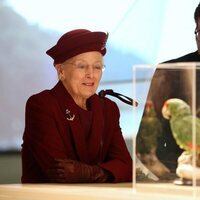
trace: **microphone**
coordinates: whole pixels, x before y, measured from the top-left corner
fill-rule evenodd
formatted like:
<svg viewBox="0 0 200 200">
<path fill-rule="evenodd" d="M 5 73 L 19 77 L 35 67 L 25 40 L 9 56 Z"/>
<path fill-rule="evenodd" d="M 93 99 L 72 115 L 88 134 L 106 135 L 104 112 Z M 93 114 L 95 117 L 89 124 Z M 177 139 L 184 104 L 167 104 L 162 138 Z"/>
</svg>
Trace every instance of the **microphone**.
<svg viewBox="0 0 200 200">
<path fill-rule="evenodd" d="M 112 89 L 108 89 L 106 90 L 102 90 L 97 94 L 101 97 L 105 97 L 106 95 L 110 95 L 115 97 L 122 101 L 123 102 L 129 105 L 137 107 L 138 106 L 138 102 L 133 100 L 133 99 L 122 94 L 114 92 Z"/>
</svg>

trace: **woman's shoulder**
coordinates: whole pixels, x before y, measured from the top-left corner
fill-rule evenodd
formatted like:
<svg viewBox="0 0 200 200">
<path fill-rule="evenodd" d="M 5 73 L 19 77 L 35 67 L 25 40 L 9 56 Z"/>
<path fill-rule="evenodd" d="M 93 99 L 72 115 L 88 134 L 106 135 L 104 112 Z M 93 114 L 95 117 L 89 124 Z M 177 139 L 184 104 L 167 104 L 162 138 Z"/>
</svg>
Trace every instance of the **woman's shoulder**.
<svg viewBox="0 0 200 200">
<path fill-rule="evenodd" d="M 41 91 L 37 93 L 32 94 L 29 98 L 30 99 L 36 99 L 48 97 L 50 96 L 50 92 L 48 91 L 51 91 L 47 89 L 42 91 Z"/>
<path fill-rule="evenodd" d="M 45 90 L 44 90 L 40 92 L 33 94 L 28 98 L 27 103 L 27 104 L 31 104 L 36 103 L 37 105 L 37 103 L 46 105 L 47 103 L 47 105 L 51 103 L 53 100 L 53 98 L 50 92 L 51 91 L 47 89 Z"/>
<path fill-rule="evenodd" d="M 115 101 L 110 98 L 104 96 L 104 97 L 99 96 L 101 95 L 96 95 L 101 103 L 106 109 L 113 110 L 118 110 L 118 107 Z"/>
</svg>

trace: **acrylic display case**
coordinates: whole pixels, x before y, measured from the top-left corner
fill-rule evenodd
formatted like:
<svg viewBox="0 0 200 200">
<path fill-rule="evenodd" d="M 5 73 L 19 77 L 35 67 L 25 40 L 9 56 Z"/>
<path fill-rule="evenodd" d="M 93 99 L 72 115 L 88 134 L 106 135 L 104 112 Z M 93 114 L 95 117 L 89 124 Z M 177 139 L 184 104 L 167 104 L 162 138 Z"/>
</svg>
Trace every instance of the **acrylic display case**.
<svg viewBox="0 0 200 200">
<path fill-rule="evenodd" d="M 137 186 L 146 183 L 150 183 L 149 191 L 159 191 L 158 187 L 166 187 L 165 192 L 169 194 L 195 197 L 200 198 L 200 63 L 189 62 L 187 63 L 182 63 L 160 64 L 156 66 L 150 65 L 133 65 L 133 99 L 137 100 L 139 104 L 137 107 L 134 107 L 133 118 L 133 123 L 136 127 L 133 139 L 133 158 L 134 162 L 133 175 L 133 187 L 137 192 Z"/>
</svg>

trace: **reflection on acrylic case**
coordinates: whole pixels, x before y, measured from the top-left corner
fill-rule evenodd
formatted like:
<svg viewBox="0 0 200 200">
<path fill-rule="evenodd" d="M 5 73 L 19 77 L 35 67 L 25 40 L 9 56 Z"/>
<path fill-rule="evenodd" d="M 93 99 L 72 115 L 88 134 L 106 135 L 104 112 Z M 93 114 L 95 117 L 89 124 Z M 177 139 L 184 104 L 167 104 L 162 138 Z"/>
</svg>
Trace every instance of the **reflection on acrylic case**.
<svg viewBox="0 0 200 200">
<path fill-rule="evenodd" d="M 134 96 L 133 98 L 138 100 L 139 104 L 138 108 L 134 108 L 134 119 L 140 119 L 137 131 L 134 136 L 134 142 L 135 146 L 133 154 L 136 167 L 135 170 L 135 183 L 140 182 L 146 182 L 151 181 L 160 183 L 161 182 L 170 182 L 174 184 L 200 186 L 200 92 L 198 88 L 200 84 L 200 63 L 173 63 L 171 64 L 161 64 L 156 66 L 148 65 L 135 65 L 133 68 L 133 84 Z"/>
</svg>

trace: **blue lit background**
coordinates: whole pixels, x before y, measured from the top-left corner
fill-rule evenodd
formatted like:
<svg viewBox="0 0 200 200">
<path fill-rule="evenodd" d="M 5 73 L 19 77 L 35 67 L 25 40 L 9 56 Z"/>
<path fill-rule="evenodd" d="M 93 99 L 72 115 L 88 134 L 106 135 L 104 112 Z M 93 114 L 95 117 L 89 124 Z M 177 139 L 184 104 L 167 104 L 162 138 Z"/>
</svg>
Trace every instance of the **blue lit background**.
<svg viewBox="0 0 200 200">
<path fill-rule="evenodd" d="M 13 149 L 19 149 L 24 127 L 24 113 L 25 103 L 28 97 L 32 94 L 53 86 L 57 81 L 56 73 L 51 60 L 45 53 L 48 48 L 55 44 L 58 38 L 65 32 L 75 28 L 87 28 L 93 30 L 100 30 L 109 32 L 109 37 L 107 46 L 108 52 L 105 58 L 106 69 L 99 89 L 111 89 L 132 97 L 133 89 L 132 81 L 133 75 L 133 66 L 140 64 L 154 64 L 183 55 L 196 50 L 194 34 L 195 24 L 193 18 L 193 13 L 199 1 L 195 0 L 105 0 L 98 1 L 96 0 L 28 0 L 0 0 L 0 28 L 1 32 L 0 37 L 0 87 L 1 91 L 0 100 L 1 104 L 0 109 L 0 150 Z M 112 99 L 119 105 L 121 113 L 121 126 L 125 137 L 130 138 L 136 132 L 138 121 L 131 123 L 133 108 L 120 102 L 116 99 Z M 147 92 L 148 84 L 143 83 L 141 93 L 141 97 L 145 97 Z"/>
</svg>

